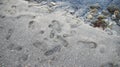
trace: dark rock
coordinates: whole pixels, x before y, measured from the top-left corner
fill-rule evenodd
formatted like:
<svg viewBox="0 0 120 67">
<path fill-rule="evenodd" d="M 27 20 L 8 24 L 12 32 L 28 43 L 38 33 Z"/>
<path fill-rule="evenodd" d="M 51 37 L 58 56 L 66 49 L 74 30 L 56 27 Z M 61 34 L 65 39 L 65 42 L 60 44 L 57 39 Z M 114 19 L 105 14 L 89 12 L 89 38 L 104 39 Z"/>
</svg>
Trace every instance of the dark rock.
<svg viewBox="0 0 120 67">
<path fill-rule="evenodd" d="M 120 14 L 119 14 L 115 16 L 117 17 L 116 18 L 120 20 Z"/>
<path fill-rule="evenodd" d="M 59 45 L 49 50 L 44 53 L 45 56 L 49 56 L 55 53 L 60 51 L 61 50 L 61 46 Z"/>
<path fill-rule="evenodd" d="M 90 6 L 90 9 L 96 9 L 94 8 L 99 9 L 100 9 L 100 5 L 98 4 L 94 4 Z"/>
<path fill-rule="evenodd" d="M 109 5 L 107 8 L 108 11 L 112 14 L 114 14 L 115 9 L 116 10 L 120 11 L 120 8 L 118 6 L 114 5 Z"/>
<path fill-rule="evenodd" d="M 103 15 L 108 16 L 111 14 L 106 10 L 103 10 L 102 13 Z"/>
</svg>

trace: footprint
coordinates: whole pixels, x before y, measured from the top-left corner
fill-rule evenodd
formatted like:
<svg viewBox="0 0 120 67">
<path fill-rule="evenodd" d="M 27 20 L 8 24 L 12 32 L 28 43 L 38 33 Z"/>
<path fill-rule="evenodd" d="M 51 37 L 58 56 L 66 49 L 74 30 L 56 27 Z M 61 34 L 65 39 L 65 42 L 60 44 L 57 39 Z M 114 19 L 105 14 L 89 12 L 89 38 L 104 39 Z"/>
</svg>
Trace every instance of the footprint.
<svg viewBox="0 0 120 67">
<path fill-rule="evenodd" d="M 27 54 L 23 54 L 22 56 L 18 58 L 20 62 L 21 61 L 25 61 L 24 62 L 28 60 L 29 55 Z"/>
<path fill-rule="evenodd" d="M 14 50 L 19 51 L 20 51 L 24 48 L 21 46 L 16 46 L 14 49 Z"/>
<path fill-rule="evenodd" d="M 18 64 L 18 65 L 15 66 L 17 67 L 23 67 L 22 64 Z"/>
<path fill-rule="evenodd" d="M 85 47 L 92 48 L 96 48 L 97 47 L 97 43 L 92 41 L 78 41 L 78 44 L 84 44 Z"/>
<path fill-rule="evenodd" d="M 44 53 L 45 56 L 49 56 L 55 53 L 60 51 L 61 50 L 61 46 L 59 45 L 57 46 L 56 46 L 53 48 L 49 50 Z"/>
<path fill-rule="evenodd" d="M 48 26 L 50 27 L 57 32 L 60 33 L 62 30 L 61 26 L 59 21 L 55 20 L 52 20 L 52 24 Z"/>
<path fill-rule="evenodd" d="M 34 25 L 32 25 L 36 22 L 34 21 L 30 21 L 28 25 L 28 28 L 34 28 Z"/>
<path fill-rule="evenodd" d="M 50 33 L 50 38 L 54 38 L 55 36 L 55 31 L 53 29 Z"/>
<path fill-rule="evenodd" d="M 105 64 L 104 64 L 100 67 L 114 67 L 114 64 L 112 63 L 107 63 Z"/>
<path fill-rule="evenodd" d="M 9 40 L 12 35 L 12 33 L 15 31 L 13 29 L 9 29 L 7 35 L 6 36 L 6 40 Z"/>
<path fill-rule="evenodd" d="M 18 45 L 16 45 L 12 43 L 13 44 L 8 45 L 7 48 L 7 49 L 16 51 L 20 51 L 24 48 L 22 46 Z"/>
<path fill-rule="evenodd" d="M 33 45 L 34 47 L 39 49 L 43 51 L 45 51 L 47 48 L 47 44 L 45 42 L 37 41 L 33 43 Z"/>
<path fill-rule="evenodd" d="M 46 32 L 43 30 L 42 30 L 38 33 L 43 34 Z"/>
<path fill-rule="evenodd" d="M 57 38 L 60 43 L 65 47 L 66 47 L 70 44 L 66 41 L 68 40 L 66 40 L 62 37 L 58 35 Z"/>
<path fill-rule="evenodd" d="M 6 17 L 2 15 L 0 15 L 0 19 L 1 17 L 2 19 Z"/>
<path fill-rule="evenodd" d="M 118 56 L 120 57 L 120 46 L 119 48 L 118 46 L 116 51 Z"/>
<path fill-rule="evenodd" d="M 13 50 L 13 49 L 15 45 L 16 44 L 11 43 L 13 44 L 9 44 L 7 47 L 7 49 L 12 50 Z"/>
</svg>

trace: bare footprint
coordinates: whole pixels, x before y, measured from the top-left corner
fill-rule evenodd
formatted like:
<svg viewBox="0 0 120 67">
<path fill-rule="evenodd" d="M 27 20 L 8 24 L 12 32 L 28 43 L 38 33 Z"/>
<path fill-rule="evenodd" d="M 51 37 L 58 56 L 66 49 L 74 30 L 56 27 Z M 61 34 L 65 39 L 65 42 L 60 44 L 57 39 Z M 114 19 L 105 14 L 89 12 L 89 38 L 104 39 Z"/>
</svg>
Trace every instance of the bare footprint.
<svg viewBox="0 0 120 67">
<path fill-rule="evenodd" d="M 22 46 L 13 44 L 13 43 L 9 44 L 7 47 L 7 49 L 16 51 L 20 51 L 24 48 Z"/>
<path fill-rule="evenodd" d="M 24 62 L 28 60 L 29 56 L 28 54 L 23 54 L 17 59 L 20 61 Z"/>
<path fill-rule="evenodd" d="M 69 45 L 68 41 L 63 38 L 63 37 L 58 35 L 57 38 L 60 43 L 65 47 L 67 47 Z"/>
<path fill-rule="evenodd" d="M 6 40 L 9 40 L 12 35 L 12 33 L 15 31 L 13 29 L 9 29 L 7 35 L 6 36 Z"/>
<path fill-rule="evenodd" d="M 85 47 L 92 48 L 96 48 L 97 47 L 97 43 L 92 41 L 78 41 L 78 44 L 84 44 Z"/>
<path fill-rule="evenodd" d="M 62 29 L 59 21 L 55 20 L 52 20 L 52 23 L 48 25 L 48 27 L 53 29 L 55 31 L 59 33 L 63 30 Z"/>
<path fill-rule="evenodd" d="M 43 51 L 44 51 L 48 48 L 46 46 L 48 45 L 44 42 L 40 41 L 37 41 L 33 43 L 33 45 L 34 47 Z"/>
<path fill-rule="evenodd" d="M 30 21 L 28 25 L 28 28 L 32 28 L 33 30 L 34 26 L 35 21 Z"/>
<path fill-rule="evenodd" d="M 45 56 L 49 56 L 55 53 L 60 51 L 61 50 L 61 46 L 59 45 L 57 46 L 56 46 L 53 48 L 49 50 L 44 53 Z"/>
</svg>

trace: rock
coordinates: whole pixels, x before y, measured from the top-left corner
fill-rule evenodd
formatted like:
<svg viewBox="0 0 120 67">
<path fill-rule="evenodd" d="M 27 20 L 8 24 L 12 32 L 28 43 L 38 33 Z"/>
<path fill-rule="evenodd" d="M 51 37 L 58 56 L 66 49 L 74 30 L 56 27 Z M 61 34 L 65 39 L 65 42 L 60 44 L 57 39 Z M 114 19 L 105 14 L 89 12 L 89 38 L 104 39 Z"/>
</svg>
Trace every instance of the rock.
<svg viewBox="0 0 120 67">
<path fill-rule="evenodd" d="M 105 16 L 109 16 L 110 14 L 108 11 L 104 10 L 103 9 L 102 14 Z"/>
<path fill-rule="evenodd" d="M 116 18 L 120 20 L 120 14 L 119 14 L 115 16 L 117 17 Z"/>
<path fill-rule="evenodd" d="M 56 46 L 53 48 L 49 50 L 44 53 L 45 56 L 49 56 L 55 53 L 60 51 L 61 50 L 61 46 L 59 45 L 57 46 Z"/>
<path fill-rule="evenodd" d="M 50 7 L 56 6 L 56 3 L 55 2 L 51 2 L 47 5 Z"/>
<path fill-rule="evenodd" d="M 92 5 L 91 4 L 90 9 L 95 9 L 93 8 L 100 9 L 100 5 L 97 3 Z"/>
<path fill-rule="evenodd" d="M 114 13 L 115 10 L 119 10 L 120 12 L 120 8 L 118 6 L 114 5 L 109 5 L 107 8 L 107 9 L 111 14 L 115 14 Z"/>
<path fill-rule="evenodd" d="M 87 14 L 87 19 L 93 19 L 93 17 L 90 13 L 88 16 Z"/>
</svg>

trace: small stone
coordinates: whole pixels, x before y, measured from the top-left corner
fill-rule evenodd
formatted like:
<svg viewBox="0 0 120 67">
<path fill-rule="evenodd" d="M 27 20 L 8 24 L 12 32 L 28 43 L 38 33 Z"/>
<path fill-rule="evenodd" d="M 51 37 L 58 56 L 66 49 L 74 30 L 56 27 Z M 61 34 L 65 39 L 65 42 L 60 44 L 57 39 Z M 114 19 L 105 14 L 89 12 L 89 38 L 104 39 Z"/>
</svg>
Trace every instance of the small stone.
<svg viewBox="0 0 120 67">
<path fill-rule="evenodd" d="M 105 10 L 103 10 L 102 13 L 103 15 L 108 16 L 109 16 L 109 12 Z"/>
<path fill-rule="evenodd" d="M 116 18 L 120 20 L 120 14 L 119 14 L 115 16 L 117 17 Z"/>
<path fill-rule="evenodd" d="M 90 9 L 100 9 L 100 5 L 97 3 L 92 5 L 91 4 Z"/>
</svg>

